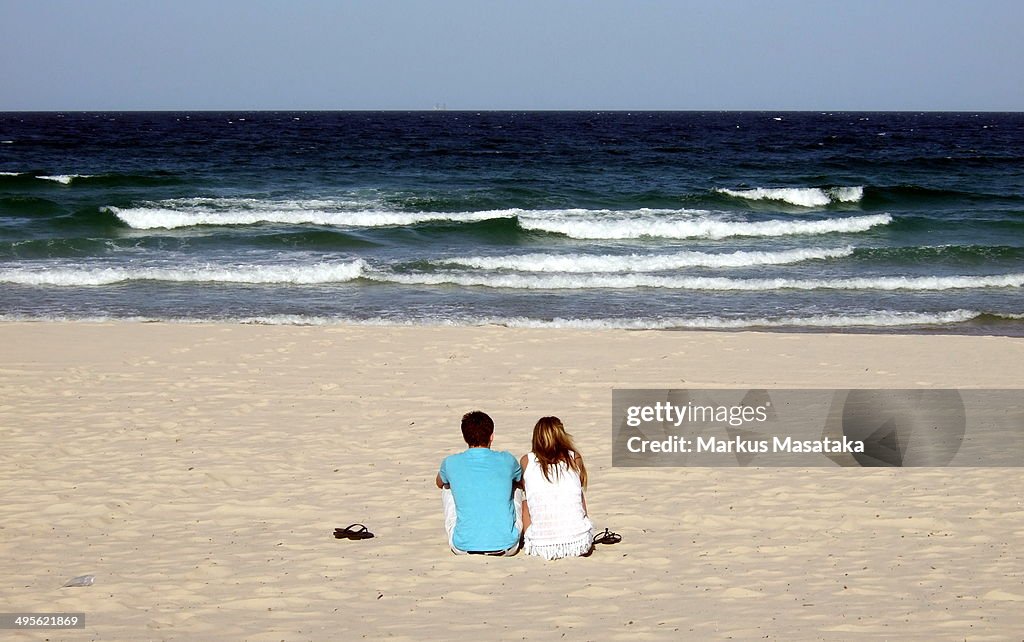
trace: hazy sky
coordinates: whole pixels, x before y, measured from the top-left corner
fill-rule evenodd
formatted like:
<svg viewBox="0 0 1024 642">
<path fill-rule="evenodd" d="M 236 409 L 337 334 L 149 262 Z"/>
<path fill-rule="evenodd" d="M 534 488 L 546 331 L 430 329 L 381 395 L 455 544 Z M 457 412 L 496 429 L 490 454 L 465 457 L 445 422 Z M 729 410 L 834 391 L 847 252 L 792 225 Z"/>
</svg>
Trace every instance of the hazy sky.
<svg viewBox="0 0 1024 642">
<path fill-rule="evenodd" d="M 1024 110 L 1024 0 L 687 0 L 663 1 L 551 0 L 279 0 L 0 0 L 0 110 L 153 109 L 429 109 L 440 103 L 451 109 L 673 109 Z"/>
</svg>

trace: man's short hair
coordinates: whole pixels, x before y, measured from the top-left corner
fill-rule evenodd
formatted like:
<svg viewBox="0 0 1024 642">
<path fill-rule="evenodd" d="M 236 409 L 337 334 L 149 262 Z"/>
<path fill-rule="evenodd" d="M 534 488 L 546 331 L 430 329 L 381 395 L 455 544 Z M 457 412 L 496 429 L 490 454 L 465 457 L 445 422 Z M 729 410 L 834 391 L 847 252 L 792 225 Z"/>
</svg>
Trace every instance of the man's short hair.
<svg viewBox="0 0 1024 642">
<path fill-rule="evenodd" d="M 481 411 L 474 411 L 466 413 L 462 418 L 461 428 L 463 436 L 467 444 L 471 447 L 484 447 L 489 446 L 494 429 L 494 422 L 487 414 Z"/>
</svg>

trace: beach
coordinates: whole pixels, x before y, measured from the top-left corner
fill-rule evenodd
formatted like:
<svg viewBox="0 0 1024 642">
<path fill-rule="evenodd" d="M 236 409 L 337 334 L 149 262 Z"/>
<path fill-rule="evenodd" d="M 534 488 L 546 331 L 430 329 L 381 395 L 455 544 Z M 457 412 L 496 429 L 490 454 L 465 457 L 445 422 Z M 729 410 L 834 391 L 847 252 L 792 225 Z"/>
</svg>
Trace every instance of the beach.
<svg viewBox="0 0 1024 642">
<path fill-rule="evenodd" d="M 1010 388 L 1024 382 L 1024 339 L 994 336 L 532 329 L 499 327 L 275 326 L 222 323 L 10 322 L 0 324 L 0 414 L 2 418 L 0 540 L 5 558 L 0 593 L 5 612 L 85 612 L 86 629 L 49 631 L 49 639 L 86 640 L 557 639 L 1010 639 L 1024 630 L 1024 567 L 1019 549 L 1024 533 L 1024 478 L 1018 469 L 704 468 L 611 468 L 611 395 L 614 388 Z M 596 527 L 621 533 L 621 543 L 599 547 L 590 558 L 549 562 L 520 554 L 510 559 L 453 556 L 447 549 L 434 477 L 442 457 L 465 448 L 457 425 L 464 411 L 484 409 L 496 420 L 494 447 L 522 455 L 537 417 L 559 415 L 589 462 L 588 508 Z M 331 530 L 356 522 L 365 524 L 377 537 L 362 541 L 334 540 Z M 61 588 L 70 578 L 94 574 L 92 586 Z M 17 632 L 14 639 L 42 639 L 40 632 Z"/>
<path fill-rule="evenodd" d="M 1024 58 L 1024 3 L 905 2 L 866 7 L 807 2 L 514 3 L 133 3 L 3 2 L 0 119 L 0 641 L 643 640 L 1024 641 L 1024 86 L 1006 62 Z"/>
</svg>

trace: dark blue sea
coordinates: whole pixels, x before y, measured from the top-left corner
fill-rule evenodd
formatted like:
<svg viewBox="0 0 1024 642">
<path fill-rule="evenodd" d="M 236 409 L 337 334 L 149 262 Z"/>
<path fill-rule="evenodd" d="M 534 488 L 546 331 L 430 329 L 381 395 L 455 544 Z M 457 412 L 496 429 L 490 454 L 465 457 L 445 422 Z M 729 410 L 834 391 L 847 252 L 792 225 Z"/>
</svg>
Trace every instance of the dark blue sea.
<svg viewBox="0 0 1024 642">
<path fill-rule="evenodd" d="M 0 113 L 0 320 L 115 319 L 311 324 L 364 323 L 657 328 L 761 328 L 1024 334 L 1024 113 L 455 112 Z"/>
</svg>

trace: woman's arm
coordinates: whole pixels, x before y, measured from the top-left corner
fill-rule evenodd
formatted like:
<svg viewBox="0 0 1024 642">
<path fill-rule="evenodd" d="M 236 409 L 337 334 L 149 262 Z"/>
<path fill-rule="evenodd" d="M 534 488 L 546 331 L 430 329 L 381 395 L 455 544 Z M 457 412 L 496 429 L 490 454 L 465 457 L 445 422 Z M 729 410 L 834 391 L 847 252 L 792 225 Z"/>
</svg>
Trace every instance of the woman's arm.
<svg viewBox="0 0 1024 642">
<path fill-rule="evenodd" d="M 523 476 L 521 480 L 522 487 L 524 491 L 524 499 L 522 503 L 522 510 L 521 514 L 522 520 L 522 533 L 524 533 L 531 523 L 531 519 L 528 506 L 528 502 L 525 498 L 525 472 L 529 462 L 528 455 L 523 455 L 520 460 L 520 464 L 523 471 Z"/>
<path fill-rule="evenodd" d="M 585 495 L 585 491 L 581 488 L 581 497 L 582 505 L 584 513 L 584 516 L 588 516 L 588 512 L 586 500 Z M 583 460 L 582 455 L 574 454 L 575 458 L 576 456 L 582 466 Z"/>
</svg>

